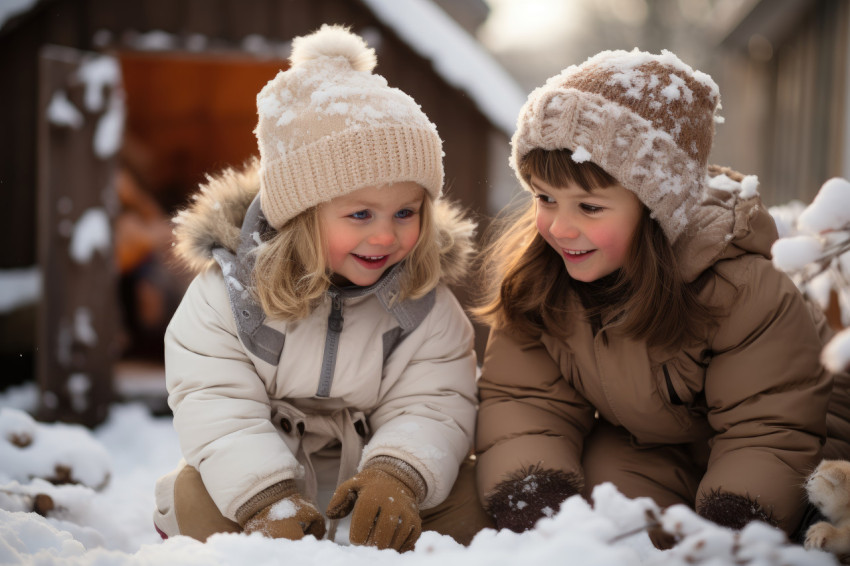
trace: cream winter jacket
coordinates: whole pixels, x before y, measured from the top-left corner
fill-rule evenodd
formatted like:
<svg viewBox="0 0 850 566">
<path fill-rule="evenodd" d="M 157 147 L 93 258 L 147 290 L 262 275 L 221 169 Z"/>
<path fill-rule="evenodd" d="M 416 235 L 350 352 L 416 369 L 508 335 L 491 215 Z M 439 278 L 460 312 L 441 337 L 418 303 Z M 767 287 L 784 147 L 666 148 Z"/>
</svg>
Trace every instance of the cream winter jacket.
<svg viewBox="0 0 850 566">
<path fill-rule="evenodd" d="M 301 481 L 310 476 L 310 454 L 341 442 L 341 457 L 361 466 L 373 457 L 390 456 L 407 462 L 423 477 L 427 489 L 420 508 L 431 508 L 444 500 L 453 485 L 460 464 L 470 449 L 475 419 L 475 362 L 472 327 L 456 299 L 443 282 L 421 299 L 394 303 L 400 271 L 392 269 L 370 288 L 333 289 L 308 318 L 294 322 L 267 319 L 249 290 L 250 266 L 245 255 L 255 247 L 265 227 L 259 204 L 256 162 L 243 171 L 229 171 L 210 181 L 190 208 L 177 219 L 178 252 L 198 272 L 169 326 L 165 337 L 166 377 L 174 423 L 186 462 L 199 470 L 206 488 L 224 516 L 234 520 L 241 505 L 266 488 L 289 478 Z M 436 202 L 436 222 L 446 247 L 442 262 L 444 278 L 459 277 L 464 267 L 474 226 L 442 202 Z"/>
</svg>

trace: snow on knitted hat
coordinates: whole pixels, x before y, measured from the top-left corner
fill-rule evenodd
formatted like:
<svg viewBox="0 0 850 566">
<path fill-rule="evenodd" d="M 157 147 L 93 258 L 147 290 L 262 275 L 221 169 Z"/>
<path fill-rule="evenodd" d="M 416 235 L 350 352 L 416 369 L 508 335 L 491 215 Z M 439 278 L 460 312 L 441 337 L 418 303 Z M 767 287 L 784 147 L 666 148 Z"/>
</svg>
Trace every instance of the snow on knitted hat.
<svg viewBox="0 0 850 566">
<path fill-rule="evenodd" d="M 270 225 L 278 230 L 289 220 L 309 208 L 364 187 L 410 181 L 419 183 L 434 200 L 440 195 L 443 182 L 442 143 L 436 128 L 409 95 L 389 86 L 383 76 L 371 73 L 377 63 L 375 53 L 363 39 L 340 26 L 323 25 L 317 32 L 294 39 L 289 69 L 278 73 L 257 95 L 259 121 L 255 130 L 260 152 L 260 183 L 261 207 Z"/>
<path fill-rule="evenodd" d="M 520 162 L 534 147 L 546 150 L 570 149 L 576 162 L 589 160 L 598 165 L 636 195 L 649 209 L 672 244 L 685 230 L 692 213 L 699 204 L 707 178 L 707 163 L 713 140 L 715 113 L 719 105 L 719 89 L 709 75 L 694 70 L 669 51 L 654 55 L 636 50 L 630 51 L 603 51 L 577 66 L 570 66 L 531 93 L 520 112 L 517 129 L 511 141 L 512 149 L 510 163 L 525 188 L 529 189 L 519 171 Z"/>
</svg>

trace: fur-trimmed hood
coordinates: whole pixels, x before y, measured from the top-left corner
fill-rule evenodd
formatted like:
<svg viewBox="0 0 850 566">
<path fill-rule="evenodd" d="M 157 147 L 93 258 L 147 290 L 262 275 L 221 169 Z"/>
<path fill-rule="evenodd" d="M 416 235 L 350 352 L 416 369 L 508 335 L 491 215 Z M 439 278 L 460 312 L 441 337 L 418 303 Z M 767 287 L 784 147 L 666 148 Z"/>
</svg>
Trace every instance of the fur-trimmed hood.
<svg viewBox="0 0 850 566">
<path fill-rule="evenodd" d="M 217 246 L 235 254 L 239 246 L 241 227 L 247 211 L 259 191 L 259 160 L 255 158 L 240 169 L 232 168 L 213 176 L 208 174 L 206 181 L 192 198 L 192 203 L 174 218 L 176 242 L 175 254 L 192 273 L 200 273 L 215 265 L 212 252 Z M 434 218 L 437 234 L 441 243 L 441 257 L 442 281 L 448 284 L 457 283 L 464 277 L 474 249 L 473 238 L 476 226 L 472 220 L 463 217 L 462 211 L 455 205 L 443 199 L 434 202 Z"/>
</svg>

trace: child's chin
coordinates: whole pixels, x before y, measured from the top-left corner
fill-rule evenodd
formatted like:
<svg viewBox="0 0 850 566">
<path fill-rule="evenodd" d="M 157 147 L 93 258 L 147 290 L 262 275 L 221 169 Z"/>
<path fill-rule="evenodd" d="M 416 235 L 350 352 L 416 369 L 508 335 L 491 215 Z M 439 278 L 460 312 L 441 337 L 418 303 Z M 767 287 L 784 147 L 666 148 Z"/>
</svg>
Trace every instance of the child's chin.
<svg viewBox="0 0 850 566">
<path fill-rule="evenodd" d="M 590 283 L 600 278 L 593 274 L 592 274 L 578 270 L 572 270 L 567 268 L 568 273 L 573 280 L 586 283 Z"/>
<path fill-rule="evenodd" d="M 374 273 L 360 274 L 355 277 L 347 279 L 353 284 L 360 287 L 366 287 L 370 286 L 374 284 L 378 281 L 385 270 L 381 270 Z"/>
</svg>

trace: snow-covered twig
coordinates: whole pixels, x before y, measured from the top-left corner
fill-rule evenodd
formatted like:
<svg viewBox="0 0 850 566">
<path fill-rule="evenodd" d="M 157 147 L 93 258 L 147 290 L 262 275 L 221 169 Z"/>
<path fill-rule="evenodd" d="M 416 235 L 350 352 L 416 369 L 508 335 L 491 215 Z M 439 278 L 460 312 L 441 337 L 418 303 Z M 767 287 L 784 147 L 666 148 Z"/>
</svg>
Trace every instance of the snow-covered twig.
<svg viewBox="0 0 850 566">
<path fill-rule="evenodd" d="M 811 203 L 805 207 L 796 201 L 784 206 L 770 209 L 782 236 L 773 245 L 771 251 L 775 267 L 789 274 L 802 293 L 826 310 L 833 294 L 837 296 L 843 326 L 850 326 L 850 182 L 840 178 L 833 178 L 824 183 Z"/>
<path fill-rule="evenodd" d="M 808 282 L 834 265 L 836 260 L 845 253 L 850 252 L 850 225 L 847 225 L 837 232 L 845 232 L 847 235 L 844 239 L 838 242 L 827 244 L 823 247 L 822 253 L 803 267 L 797 270 L 792 270 L 791 273 L 799 275 L 802 281 Z M 836 269 L 836 275 L 840 277 L 846 285 L 846 279 L 840 269 Z M 816 269 L 806 269 L 810 266 L 816 266 Z"/>
</svg>

